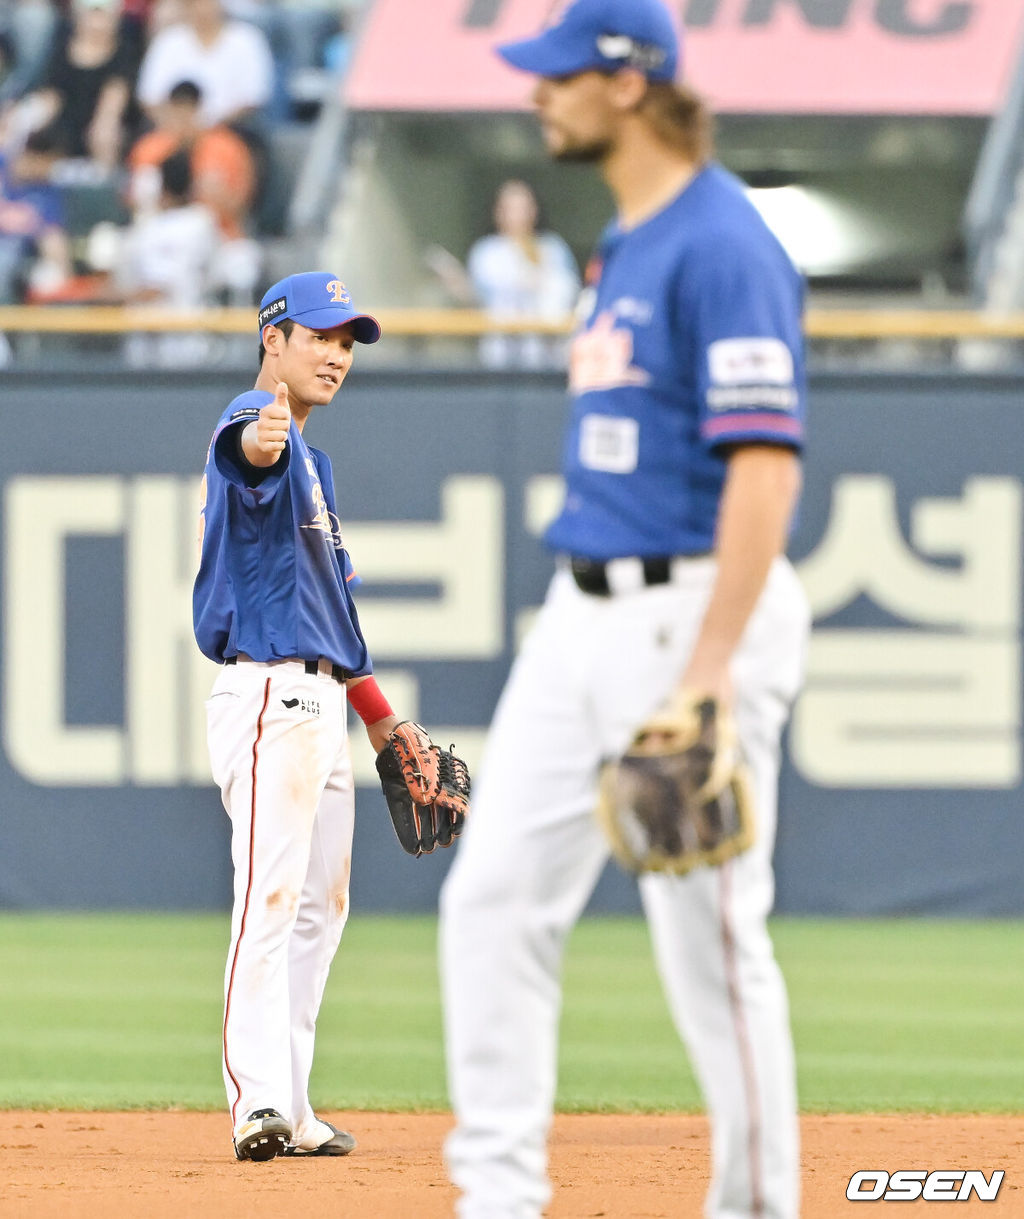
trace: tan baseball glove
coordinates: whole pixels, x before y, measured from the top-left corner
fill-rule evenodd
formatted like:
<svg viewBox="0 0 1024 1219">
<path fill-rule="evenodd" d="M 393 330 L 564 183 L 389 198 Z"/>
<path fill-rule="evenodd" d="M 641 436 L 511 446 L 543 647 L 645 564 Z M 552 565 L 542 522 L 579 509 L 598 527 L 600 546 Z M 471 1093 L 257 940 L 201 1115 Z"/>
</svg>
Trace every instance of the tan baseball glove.
<svg viewBox="0 0 1024 1219">
<path fill-rule="evenodd" d="M 683 874 L 700 865 L 716 865 L 750 847 L 754 836 L 752 787 L 740 750 L 734 721 L 730 712 L 713 698 L 697 693 L 682 694 L 640 728 L 622 758 L 603 767 L 599 788 L 598 819 L 620 864 L 633 873 L 656 871 Z"/>
</svg>

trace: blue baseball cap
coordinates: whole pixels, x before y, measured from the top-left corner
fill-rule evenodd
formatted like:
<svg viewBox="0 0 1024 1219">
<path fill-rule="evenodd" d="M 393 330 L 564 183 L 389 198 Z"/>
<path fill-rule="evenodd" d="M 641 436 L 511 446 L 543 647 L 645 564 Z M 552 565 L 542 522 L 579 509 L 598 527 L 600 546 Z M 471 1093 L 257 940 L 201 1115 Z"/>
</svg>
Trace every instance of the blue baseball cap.
<svg viewBox="0 0 1024 1219">
<path fill-rule="evenodd" d="M 495 49 L 513 67 L 544 77 L 570 76 L 588 70 L 613 72 L 625 67 L 637 68 L 653 81 L 669 81 L 675 79 L 680 59 L 680 37 L 672 17 L 662 0 L 575 0 L 564 12 L 559 21 L 535 37 L 503 44 Z"/>
<path fill-rule="evenodd" d="M 264 295 L 260 303 L 258 318 L 260 334 L 266 325 L 290 319 L 310 329 L 325 330 L 352 323 L 355 340 L 366 345 L 376 343 L 381 337 L 380 323 L 369 314 L 361 313 L 354 308 L 347 288 L 340 278 L 329 272 L 309 272 L 291 275 L 275 283 Z"/>
</svg>

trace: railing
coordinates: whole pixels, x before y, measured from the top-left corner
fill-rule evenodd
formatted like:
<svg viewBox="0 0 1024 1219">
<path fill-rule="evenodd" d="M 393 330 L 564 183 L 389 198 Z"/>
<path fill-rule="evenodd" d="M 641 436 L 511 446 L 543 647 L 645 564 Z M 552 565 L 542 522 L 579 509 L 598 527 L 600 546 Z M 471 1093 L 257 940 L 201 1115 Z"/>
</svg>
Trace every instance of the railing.
<svg viewBox="0 0 1024 1219">
<path fill-rule="evenodd" d="M 160 309 L 93 306 L 0 306 L 0 330 L 7 333 L 117 335 L 132 332 L 168 333 L 201 331 L 220 335 L 255 335 L 255 308 L 223 308 L 188 314 Z M 1024 313 L 1000 316 L 967 310 L 871 309 L 833 309 L 811 308 L 806 315 L 805 332 L 811 340 L 891 340 L 1024 339 Z M 430 337 L 475 338 L 491 333 L 561 335 L 568 333 L 567 325 L 538 320 L 495 321 L 472 309 L 385 309 L 374 312 L 388 336 L 418 338 Z"/>
</svg>

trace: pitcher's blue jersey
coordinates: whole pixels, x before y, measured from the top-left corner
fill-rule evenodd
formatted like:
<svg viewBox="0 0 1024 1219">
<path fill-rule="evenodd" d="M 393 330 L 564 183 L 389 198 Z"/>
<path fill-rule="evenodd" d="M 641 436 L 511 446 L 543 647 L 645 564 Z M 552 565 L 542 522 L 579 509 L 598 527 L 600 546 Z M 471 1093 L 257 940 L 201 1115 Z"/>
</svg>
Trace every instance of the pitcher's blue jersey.
<svg viewBox="0 0 1024 1219">
<path fill-rule="evenodd" d="M 194 631 L 201 651 L 216 662 L 240 652 L 261 663 L 279 659 L 328 660 L 360 675 L 373 671 L 349 588 L 354 572 L 341 540 L 330 459 L 325 453 L 306 444 L 293 420 L 285 452 L 259 481 L 239 455 L 239 429 L 258 417 L 259 410 L 274 398 L 269 392 L 253 390 L 240 395 L 225 410 L 214 433 L 205 467 L 201 563 L 193 594 Z"/>
<path fill-rule="evenodd" d="M 747 197 L 740 182 L 717 164 L 701 169 L 676 199 L 649 220 L 626 232 L 613 223 L 602 238 L 583 303 L 585 318 L 573 341 L 570 365 L 572 414 L 564 455 L 566 503 L 545 537 L 552 549 L 594 559 L 702 553 L 712 549 L 728 445 L 763 442 L 802 448 L 805 408 L 802 323 L 803 279 Z"/>
</svg>

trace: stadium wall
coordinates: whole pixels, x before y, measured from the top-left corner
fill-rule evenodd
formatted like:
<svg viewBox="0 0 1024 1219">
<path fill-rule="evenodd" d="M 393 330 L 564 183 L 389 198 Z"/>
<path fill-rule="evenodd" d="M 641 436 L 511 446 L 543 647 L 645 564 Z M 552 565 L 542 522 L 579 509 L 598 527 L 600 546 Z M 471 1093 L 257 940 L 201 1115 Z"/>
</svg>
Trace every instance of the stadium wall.
<svg viewBox="0 0 1024 1219">
<path fill-rule="evenodd" d="M 812 599 L 816 624 L 806 684 L 788 735 L 777 858 L 778 910 L 788 913 L 1014 915 L 1024 913 L 1021 716 L 1021 533 L 1024 456 L 1020 381 L 1010 376 L 820 374 L 812 378 L 812 417 L 804 499 L 791 550 Z M 5 435 L 0 448 L 0 908 L 220 909 L 229 903 L 228 824 L 208 775 L 202 716 L 212 670 L 191 642 L 189 597 L 196 556 L 198 481 L 213 424 L 223 405 L 246 384 L 235 375 L 76 374 L 72 360 L 47 376 L 4 373 Z M 382 686 L 396 705 L 475 760 L 518 637 L 543 596 L 551 562 L 537 536 L 556 502 L 563 401 L 559 376 L 361 371 L 309 426 L 309 439 L 333 455 L 344 535 L 364 583 L 356 596 Z M 409 859 L 398 848 L 375 783 L 368 747 L 357 729 L 358 808 L 353 888 L 355 910 L 431 910 L 447 858 Z M 590 909 L 617 912 L 637 908 L 633 883 L 609 867 Z"/>
</svg>

